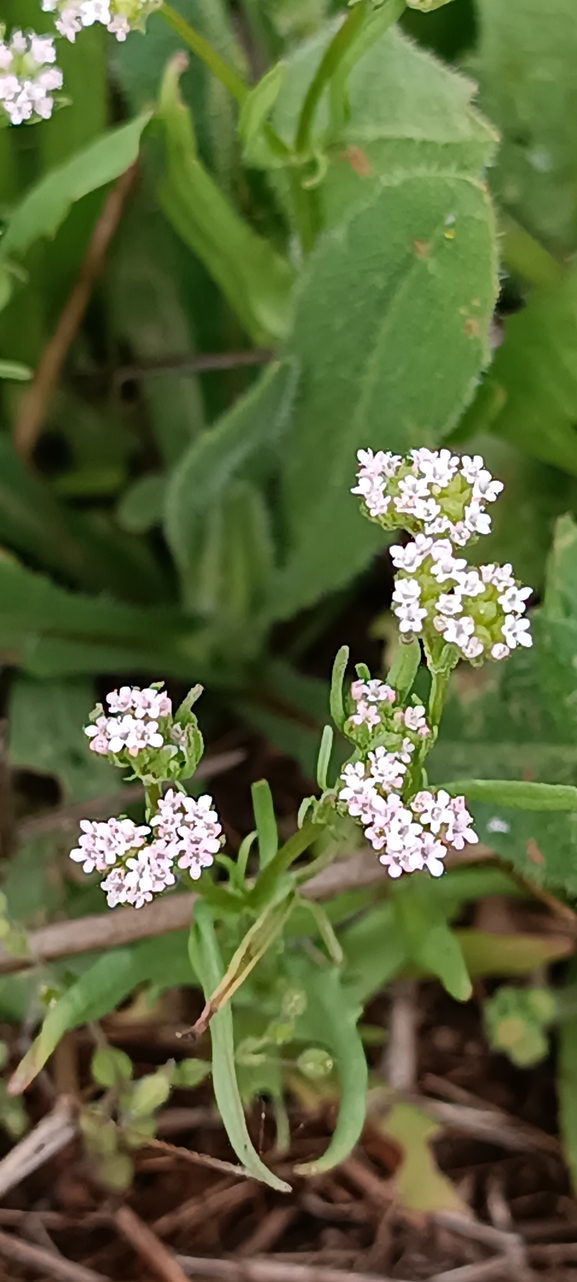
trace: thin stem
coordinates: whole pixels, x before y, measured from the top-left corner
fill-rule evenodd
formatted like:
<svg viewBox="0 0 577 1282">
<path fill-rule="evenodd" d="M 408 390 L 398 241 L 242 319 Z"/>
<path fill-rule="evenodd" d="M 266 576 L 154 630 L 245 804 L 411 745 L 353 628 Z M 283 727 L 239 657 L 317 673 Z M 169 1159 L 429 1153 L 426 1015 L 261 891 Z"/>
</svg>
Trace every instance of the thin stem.
<svg viewBox="0 0 577 1282">
<path fill-rule="evenodd" d="M 309 848 L 325 830 L 323 826 L 309 820 L 284 845 L 260 874 L 252 890 L 245 900 L 252 911 L 262 908 L 269 900 L 279 878 L 301 854 Z"/>
<path fill-rule="evenodd" d="M 162 796 L 162 788 L 160 783 L 146 785 L 145 792 L 145 815 L 147 822 L 154 815 L 158 807 L 158 804 Z"/>
<path fill-rule="evenodd" d="M 360 0 L 354 6 L 326 49 L 305 97 L 301 111 L 296 135 L 295 148 L 298 154 L 307 155 L 310 149 L 312 127 L 317 107 L 326 86 L 331 79 L 354 39 L 364 20 L 367 10 L 367 0 Z"/>
<path fill-rule="evenodd" d="M 451 671 L 446 671 L 438 672 L 433 670 L 431 676 L 431 686 L 429 695 L 427 719 L 433 735 L 436 735 L 442 714 L 447 695 Z"/>
<path fill-rule="evenodd" d="M 243 104 L 249 92 L 248 88 L 237 74 L 220 56 L 208 41 L 199 33 L 169 4 L 163 3 L 159 11 L 168 24 L 204 63 L 216 78 L 220 81 L 239 104 Z"/>
</svg>

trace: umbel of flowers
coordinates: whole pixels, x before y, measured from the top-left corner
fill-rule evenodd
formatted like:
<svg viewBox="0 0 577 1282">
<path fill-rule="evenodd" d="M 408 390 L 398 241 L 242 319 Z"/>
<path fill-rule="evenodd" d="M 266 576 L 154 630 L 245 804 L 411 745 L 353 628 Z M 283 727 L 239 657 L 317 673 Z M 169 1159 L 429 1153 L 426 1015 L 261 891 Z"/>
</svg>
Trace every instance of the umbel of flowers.
<svg viewBox="0 0 577 1282">
<path fill-rule="evenodd" d="M 55 26 L 60 34 L 73 43 L 82 29 L 98 23 L 103 25 L 120 41 L 124 41 L 129 33 L 134 29 L 144 30 L 146 18 L 155 9 L 159 8 L 162 0 L 42 0 L 42 10 L 55 14 Z"/>
<path fill-rule="evenodd" d="M 393 879 L 404 873 L 427 870 L 434 876 L 442 875 L 447 848 L 462 849 L 466 842 L 474 843 L 478 841 L 463 797 L 452 798 L 442 789 L 437 794 L 423 788 L 415 792 L 413 781 L 415 767 L 432 737 L 424 706 L 416 701 L 405 707 L 398 705 L 396 692 L 384 682 L 370 678 L 353 682 L 350 692 L 350 711 L 342 730 L 357 748 L 354 757 L 343 769 L 338 790 L 338 804 L 363 826 L 366 839 L 379 854 L 379 859 Z"/>
<path fill-rule="evenodd" d="M 357 483 L 352 492 L 361 495 L 364 514 L 386 529 L 403 528 L 415 537 L 405 546 L 393 546 L 390 554 L 397 573 L 392 605 L 402 634 L 422 637 L 427 653 L 437 657 L 445 643 L 455 647 L 459 656 L 471 661 L 506 659 L 514 647 L 532 645 L 528 620 L 522 618 L 531 589 L 517 584 L 510 564 L 470 567 L 460 550 L 491 530 L 491 518 L 485 507 L 496 500 L 504 485 L 492 477 L 480 456 L 455 456 L 447 448 L 437 452 L 417 448 L 406 459 L 385 451 L 359 450 Z"/>
<path fill-rule="evenodd" d="M 460 658 L 477 664 L 487 657 L 503 661 L 515 647 L 532 645 L 528 620 L 522 618 L 531 589 L 516 584 L 510 564 L 470 567 L 461 550 L 492 528 L 487 504 L 493 503 L 504 486 L 492 477 L 480 456 L 455 456 L 448 450 L 415 449 L 405 459 L 386 451 L 359 450 L 357 483 L 352 492 L 361 496 L 363 513 L 388 531 L 400 527 L 413 536 L 410 542 L 390 548 L 396 574 L 392 606 L 402 638 L 422 640 L 432 679 L 430 706 L 433 722 L 422 705 L 401 706 L 391 685 L 362 677 L 351 685 L 349 714 L 341 728 L 356 746 L 354 756 L 341 772 L 336 803 L 363 826 L 365 835 L 392 877 L 423 869 L 439 877 L 447 850 L 478 842 L 464 798 L 425 787 L 424 761 L 436 735 L 450 670 Z"/>
<path fill-rule="evenodd" d="M 117 765 L 130 767 L 136 777 L 144 780 L 150 802 L 147 823 L 138 826 L 130 818 L 112 818 L 104 822 L 82 821 L 80 841 L 69 857 L 89 873 L 107 874 L 101 884 L 110 907 L 125 903 L 138 908 L 175 884 L 179 870 L 196 881 L 213 862 L 223 843 L 222 830 L 211 796 L 190 797 L 178 782 L 192 775 L 204 747 L 191 706 L 201 690 L 197 686 L 173 716 L 172 702 L 160 684 L 147 688 L 123 687 L 106 695 L 107 712 L 98 704 L 85 731 L 92 751 L 107 757 Z M 161 782 L 173 780 L 176 784 L 162 796 Z"/>
<path fill-rule="evenodd" d="M 3 110 L 11 124 L 17 125 L 23 122 L 47 119 L 51 116 L 54 108 L 54 92 L 62 88 L 64 76 L 56 64 L 56 53 L 54 40 L 49 37 L 15 30 L 6 40 L 6 28 L 0 23 L 0 124 Z"/>
</svg>

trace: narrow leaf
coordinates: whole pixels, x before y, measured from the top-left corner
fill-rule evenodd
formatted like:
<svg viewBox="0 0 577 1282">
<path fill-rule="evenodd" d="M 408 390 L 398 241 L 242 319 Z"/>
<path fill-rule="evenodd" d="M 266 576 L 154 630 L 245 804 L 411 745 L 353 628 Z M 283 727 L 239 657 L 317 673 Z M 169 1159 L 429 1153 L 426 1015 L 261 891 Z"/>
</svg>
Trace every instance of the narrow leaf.
<svg viewBox="0 0 577 1282">
<path fill-rule="evenodd" d="M 0 257 L 4 259 L 13 254 L 24 254 L 33 242 L 42 236 L 53 237 L 66 217 L 73 203 L 115 179 L 133 164 L 138 154 L 142 134 L 153 114 L 147 110 L 127 124 L 107 132 L 57 168 L 50 171 L 25 196 L 10 217 L 6 231 L 0 243 Z"/>
<path fill-rule="evenodd" d="M 246 934 L 231 960 L 222 979 L 208 1000 L 203 1011 L 193 1027 L 192 1031 L 197 1038 L 204 1032 L 215 1015 L 219 1011 L 229 1002 L 281 931 L 291 912 L 295 899 L 295 893 L 290 886 L 285 886 L 273 902 L 269 904 Z"/>
<path fill-rule="evenodd" d="M 324 792 L 327 787 L 327 778 L 334 738 L 334 733 L 332 727 L 328 725 L 324 727 L 319 752 L 317 764 L 317 782 L 320 789 Z"/>
<path fill-rule="evenodd" d="M 400 640 L 395 651 L 391 667 L 387 676 L 387 683 L 396 691 L 400 701 L 405 702 L 412 689 L 421 662 L 421 651 L 420 644 L 416 637 L 408 643 Z"/>
<path fill-rule="evenodd" d="M 232 1147 L 248 1173 L 280 1192 L 291 1192 L 290 1185 L 279 1179 L 266 1167 L 257 1154 L 249 1137 L 235 1070 L 233 1020 L 231 1006 L 227 1005 L 215 1015 L 210 1026 L 213 1056 L 213 1085 L 216 1101 Z M 190 932 L 189 951 L 193 967 L 199 975 L 207 1000 L 222 979 L 224 969 L 211 913 L 205 904 L 199 903 L 195 909 L 195 918 Z"/>
<path fill-rule="evenodd" d="M 350 997 L 341 983 L 339 971 L 334 969 L 311 972 L 309 967 L 306 982 L 300 977 L 300 985 L 306 989 L 308 1003 L 306 1013 L 297 1022 L 295 1036 L 310 1043 L 324 1045 L 333 1056 L 339 1077 L 341 1094 L 338 1118 L 329 1147 L 319 1159 L 295 1167 L 295 1174 L 313 1176 L 331 1169 L 348 1156 L 359 1138 L 364 1124 L 368 1078 L 366 1058 L 357 1025 L 361 1010 Z"/>
<path fill-rule="evenodd" d="M 259 865 L 262 870 L 276 855 L 278 848 L 278 832 L 272 796 L 269 784 L 266 780 L 261 780 L 252 784 L 251 790 L 254 814 L 258 837 L 259 859 Z"/>
<path fill-rule="evenodd" d="M 332 672 L 330 694 L 330 709 L 333 720 L 337 728 L 342 732 L 346 719 L 343 698 L 343 683 L 349 656 L 349 647 L 343 645 L 339 650 L 334 661 Z"/>
<path fill-rule="evenodd" d="M 20 1095 L 31 1083 L 43 1067 L 65 1033 L 83 1024 L 98 1020 L 117 1007 L 140 982 L 153 981 L 165 985 L 191 982 L 190 966 L 182 968 L 186 957 L 182 937 L 173 936 L 155 940 L 130 948 L 116 949 L 98 958 L 63 995 L 47 1014 L 40 1033 L 12 1076 L 9 1085 L 9 1094 Z"/>
<path fill-rule="evenodd" d="M 166 141 L 166 170 L 157 188 L 162 208 L 177 232 L 199 258 L 220 287 L 247 333 L 258 343 L 269 343 L 287 335 L 290 322 L 289 301 L 294 272 L 287 261 L 274 251 L 270 242 L 257 235 L 229 204 L 197 155 L 191 117 L 180 96 L 179 79 L 185 65 L 178 54 L 169 64 L 162 86 L 158 115 Z"/>
<path fill-rule="evenodd" d="M 569 785 L 483 779 L 477 780 L 460 780 L 442 785 L 452 796 L 463 794 L 470 801 L 492 802 L 500 806 L 539 811 L 577 811 L 577 787 Z"/>
</svg>

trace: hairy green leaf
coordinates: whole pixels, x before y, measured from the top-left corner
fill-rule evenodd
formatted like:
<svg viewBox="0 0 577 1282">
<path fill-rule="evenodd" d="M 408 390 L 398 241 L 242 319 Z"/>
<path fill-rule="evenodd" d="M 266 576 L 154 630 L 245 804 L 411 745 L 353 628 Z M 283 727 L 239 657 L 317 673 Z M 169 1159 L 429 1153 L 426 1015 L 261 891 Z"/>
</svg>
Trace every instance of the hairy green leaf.
<svg viewBox="0 0 577 1282">
<path fill-rule="evenodd" d="M 469 801 L 486 801 L 501 806 L 540 811 L 577 811 L 577 788 L 569 785 L 483 779 L 484 780 L 461 780 L 443 785 L 452 796 L 463 794 Z"/>
<path fill-rule="evenodd" d="M 204 578 L 212 596 L 219 585 L 215 582 L 214 541 L 221 531 L 214 523 L 219 519 L 218 503 L 226 508 L 233 482 L 266 476 L 274 461 L 280 440 L 288 427 L 294 401 L 297 375 L 293 362 L 273 365 L 215 426 L 202 433 L 183 456 L 169 482 L 165 505 L 165 523 L 166 535 L 182 578 L 185 604 L 204 604 L 205 613 L 213 612 L 202 584 Z M 229 542 L 224 551 L 234 556 L 234 550 Z M 253 549 L 252 562 L 254 568 L 257 549 Z"/>
<path fill-rule="evenodd" d="M 342 584 L 365 564 L 383 537 L 376 527 L 362 519 L 349 491 L 354 479 L 356 449 L 367 446 L 404 452 L 415 445 L 434 444 L 454 426 L 488 357 L 487 334 L 496 289 L 494 232 L 490 205 L 481 186 L 463 174 L 423 172 L 398 172 L 395 181 L 383 182 L 365 204 L 353 206 L 340 224 L 320 239 L 301 276 L 296 292 L 294 333 L 289 348 L 300 359 L 305 392 L 287 440 L 283 485 L 283 504 L 290 546 L 287 563 L 277 576 L 270 612 L 284 618 Z"/>
<path fill-rule="evenodd" d="M 577 378 L 576 365 L 577 343 L 577 270 L 573 267 L 559 284 L 531 299 L 525 308 L 507 319 L 504 341 L 497 352 L 486 383 L 493 396 L 493 410 L 484 385 L 479 394 L 480 416 L 479 426 L 499 436 L 540 460 L 566 470 L 573 476 L 577 476 Z"/>
<path fill-rule="evenodd" d="M 246 331 L 259 344 L 284 337 L 288 331 L 290 315 L 290 293 L 294 274 L 287 261 L 277 254 L 270 243 L 257 235 L 236 213 L 198 158 L 191 117 L 180 96 L 178 82 L 184 65 L 179 55 L 169 65 L 163 83 L 158 113 L 166 143 L 166 170 L 157 187 L 161 206 L 177 232 L 204 264 L 222 290 Z"/>
<path fill-rule="evenodd" d="M 189 620 L 184 620 L 177 610 L 140 608 L 104 598 L 100 599 L 70 592 L 33 573 L 3 552 L 0 556 L 0 651 L 14 664 L 39 677 L 54 677 L 81 674 L 140 670 L 150 672 L 156 676 L 173 674 L 189 681 L 192 671 L 199 675 L 205 670 L 209 656 L 206 636 Z"/>
</svg>

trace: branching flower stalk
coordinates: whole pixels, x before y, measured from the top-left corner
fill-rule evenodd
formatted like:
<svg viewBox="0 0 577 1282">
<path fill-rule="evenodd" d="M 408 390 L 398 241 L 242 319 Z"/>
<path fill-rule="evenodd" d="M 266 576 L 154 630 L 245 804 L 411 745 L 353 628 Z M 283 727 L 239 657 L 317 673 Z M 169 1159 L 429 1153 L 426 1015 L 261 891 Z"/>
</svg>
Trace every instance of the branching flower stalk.
<svg viewBox="0 0 577 1282">
<path fill-rule="evenodd" d="M 434 877 L 442 874 L 445 852 L 478 842 L 464 797 L 428 790 L 424 762 L 437 737 L 451 672 L 460 659 L 477 665 L 488 657 L 502 662 L 515 647 L 532 645 L 528 620 L 522 618 L 531 589 L 517 585 L 510 565 L 470 567 L 465 556 L 455 554 L 491 530 L 491 520 L 486 505 L 495 501 L 503 487 L 485 467 L 481 456 L 453 456 L 449 450 L 433 451 L 425 448 L 412 450 L 405 458 L 386 451 L 359 450 L 357 483 L 352 492 L 361 497 L 363 514 L 386 530 L 401 528 L 414 537 L 408 544 L 392 546 L 390 553 L 396 572 L 392 609 L 398 620 L 401 637 L 421 640 L 431 680 L 427 709 L 418 703 L 391 712 L 398 696 L 392 686 L 361 678 L 351 686 L 352 707 L 341 728 L 358 750 L 341 773 L 337 804 L 363 825 L 365 835 L 392 877 L 426 868 Z"/>
<path fill-rule="evenodd" d="M 515 583 L 510 565 L 470 567 L 462 550 L 491 529 L 488 508 L 504 487 L 486 470 L 482 458 L 417 448 L 405 458 L 382 451 L 361 450 L 354 494 L 361 495 L 363 514 L 387 530 L 401 527 L 413 538 L 390 549 L 396 575 L 392 607 L 400 625 L 400 659 L 393 664 L 387 682 L 375 677 L 361 664 L 346 696 L 342 688 L 348 652 L 342 650 L 336 660 L 331 697 L 332 718 L 354 749 L 334 788 L 326 786 L 333 732 L 326 728 L 319 755 L 318 776 L 322 797 L 309 799 L 301 808 L 298 830 L 283 847 L 272 851 L 255 882 L 245 880 L 245 857 L 240 879 L 231 860 L 229 888 L 201 877 L 220 855 L 223 842 L 222 827 L 210 796 L 191 797 L 182 783 L 194 773 L 204 746 L 192 708 L 201 690 L 196 686 L 176 712 L 161 683 L 142 689 L 127 686 L 108 694 L 105 707 L 97 706 L 85 731 L 91 749 L 141 779 L 146 789 L 146 823 L 138 825 L 126 817 L 81 822 L 81 837 L 70 857 L 88 873 L 106 874 L 101 884 L 111 907 L 126 903 L 139 907 L 173 886 L 183 873 L 199 883 L 200 892 L 228 911 L 264 912 L 289 873 L 294 889 L 320 860 L 331 858 L 330 840 L 295 878 L 289 871 L 296 860 L 323 838 L 338 833 L 340 816 L 354 819 L 392 878 L 420 871 L 438 877 L 443 873 L 446 854 L 478 841 L 464 797 L 429 788 L 424 763 L 437 737 L 452 668 L 461 660 L 477 665 L 487 657 L 501 662 L 515 647 L 532 645 L 528 622 L 523 616 L 530 590 Z M 421 642 L 431 679 L 427 705 L 411 692 L 419 664 Z"/>
</svg>

